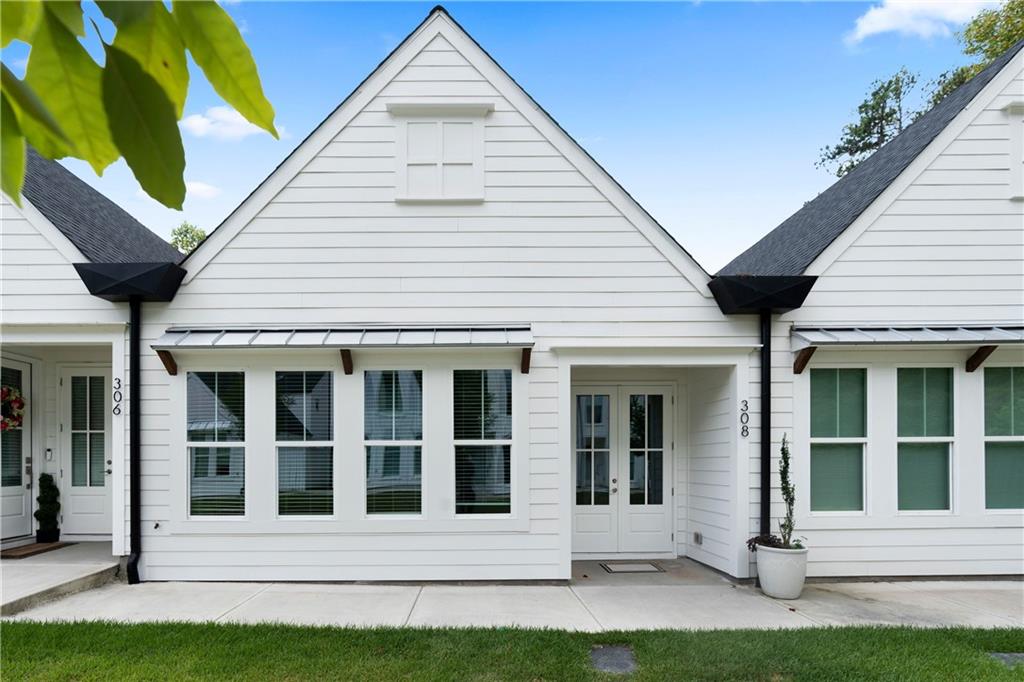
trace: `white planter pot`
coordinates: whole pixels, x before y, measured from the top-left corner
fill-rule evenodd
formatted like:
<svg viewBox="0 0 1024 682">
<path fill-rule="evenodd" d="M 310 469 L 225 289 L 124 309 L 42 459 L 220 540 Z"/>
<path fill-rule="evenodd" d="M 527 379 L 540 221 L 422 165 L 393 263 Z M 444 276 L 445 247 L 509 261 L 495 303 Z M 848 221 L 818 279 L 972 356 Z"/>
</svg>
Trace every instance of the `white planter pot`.
<svg viewBox="0 0 1024 682">
<path fill-rule="evenodd" d="M 779 599 L 798 599 L 805 583 L 808 549 L 782 549 L 759 546 L 755 553 L 759 580 L 762 591 L 768 596 Z"/>
</svg>

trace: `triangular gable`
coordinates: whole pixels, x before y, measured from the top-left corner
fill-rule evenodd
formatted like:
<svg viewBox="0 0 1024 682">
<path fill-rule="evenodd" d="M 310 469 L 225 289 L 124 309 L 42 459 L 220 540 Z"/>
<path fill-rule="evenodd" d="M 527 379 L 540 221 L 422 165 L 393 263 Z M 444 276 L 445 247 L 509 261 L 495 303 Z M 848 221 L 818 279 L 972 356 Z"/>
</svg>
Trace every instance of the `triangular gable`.
<svg viewBox="0 0 1024 682">
<path fill-rule="evenodd" d="M 347 125 L 391 84 L 408 67 L 430 67 L 431 46 L 448 44 L 466 60 L 468 68 L 475 69 L 485 80 L 480 83 L 480 97 L 499 96 L 511 104 L 611 205 L 615 207 L 674 268 L 703 296 L 711 297 L 707 285 L 710 277 L 690 255 L 485 52 L 442 8 L 437 7 L 284 161 L 181 263 L 187 270 L 186 283 L 194 277 L 308 165 Z"/>
<path fill-rule="evenodd" d="M 871 226 L 942 154 L 950 145 L 957 140 L 988 105 L 1002 95 L 1015 79 L 1019 79 L 1024 67 L 1024 52 L 1017 43 L 1018 52 L 999 71 L 963 108 L 947 125 L 858 217 L 807 266 L 804 275 L 822 276 Z"/>
<path fill-rule="evenodd" d="M 26 197 L 22 196 L 22 205 L 19 209 L 4 196 L 2 203 L 4 213 L 13 212 L 29 223 L 39 234 L 46 241 L 66 260 L 69 265 L 89 261 L 67 236 L 66 236 L 43 215 Z M 5 219 L 10 219 L 10 214 Z"/>
</svg>

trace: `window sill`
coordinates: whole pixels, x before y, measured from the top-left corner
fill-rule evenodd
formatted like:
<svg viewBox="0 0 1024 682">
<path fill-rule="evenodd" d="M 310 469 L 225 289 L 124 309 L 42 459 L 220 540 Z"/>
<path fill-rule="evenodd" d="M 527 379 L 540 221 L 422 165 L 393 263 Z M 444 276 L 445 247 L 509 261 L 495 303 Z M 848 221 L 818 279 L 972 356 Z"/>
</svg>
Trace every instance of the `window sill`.
<svg viewBox="0 0 1024 682">
<path fill-rule="evenodd" d="M 428 519 L 424 517 L 387 518 L 362 516 L 355 518 L 324 517 L 318 518 L 311 517 L 290 519 L 279 518 L 261 521 L 227 520 L 223 517 L 206 520 L 191 519 L 167 523 L 167 533 L 171 535 L 264 535 L 315 534 L 319 535 L 414 534 L 430 535 L 437 534 L 521 533 L 530 531 L 530 519 L 498 515 L 489 517 Z"/>
<path fill-rule="evenodd" d="M 396 196 L 395 202 L 399 204 L 413 204 L 411 205 L 434 204 L 442 205 L 451 204 L 481 204 L 485 201 L 483 196 L 445 197 L 426 197 Z"/>
</svg>

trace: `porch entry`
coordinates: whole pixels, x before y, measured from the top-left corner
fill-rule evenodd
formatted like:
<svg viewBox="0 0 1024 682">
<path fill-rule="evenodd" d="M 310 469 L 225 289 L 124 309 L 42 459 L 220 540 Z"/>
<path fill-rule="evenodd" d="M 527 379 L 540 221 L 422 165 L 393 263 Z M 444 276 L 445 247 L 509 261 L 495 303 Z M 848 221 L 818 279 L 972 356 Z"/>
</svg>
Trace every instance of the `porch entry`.
<svg viewBox="0 0 1024 682">
<path fill-rule="evenodd" d="M 32 507 L 32 464 L 31 394 L 31 364 L 5 357 L 0 364 L 0 384 L 5 395 L 3 406 L 3 429 L 0 433 L 0 538 L 6 540 L 29 535 L 33 532 Z"/>
<path fill-rule="evenodd" d="M 574 452 L 572 457 L 574 486 L 572 551 L 577 554 L 664 553 L 673 551 L 672 524 L 672 497 L 674 398 L 670 387 L 635 384 L 620 384 L 604 386 L 574 386 L 573 393 Z"/>
<path fill-rule="evenodd" d="M 111 448 L 111 416 L 110 401 L 111 373 L 109 368 L 66 368 L 61 371 L 59 391 L 61 406 L 60 434 L 61 440 L 60 488 L 61 494 L 62 535 L 110 535 L 112 527 L 111 512 L 112 469 Z"/>
</svg>

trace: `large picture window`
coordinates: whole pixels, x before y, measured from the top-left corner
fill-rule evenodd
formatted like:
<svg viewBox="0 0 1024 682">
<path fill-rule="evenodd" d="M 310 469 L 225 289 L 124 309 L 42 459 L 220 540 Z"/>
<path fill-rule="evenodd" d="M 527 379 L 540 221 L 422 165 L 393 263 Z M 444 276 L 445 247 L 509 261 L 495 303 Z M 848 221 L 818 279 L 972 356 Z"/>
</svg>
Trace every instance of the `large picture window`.
<svg viewBox="0 0 1024 682">
<path fill-rule="evenodd" d="M 987 367 L 984 374 L 985 448 L 985 505 L 987 509 L 997 510 L 1008 509 L 1024 509 L 1024 367 Z"/>
<path fill-rule="evenodd" d="M 898 509 L 902 511 L 938 511 L 951 509 L 951 448 L 954 434 L 953 419 L 954 400 L 952 368 L 897 368 L 897 463 Z"/>
<path fill-rule="evenodd" d="M 512 382 L 511 370 L 455 370 L 453 374 L 453 428 L 455 453 L 456 514 L 506 514 L 511 512 Z"/>
<path fill-rule="evenodd" d="M 193 516 L 239 516 L 245 514 L 245 377 L 243 372 L 188 372 L 186 380 L 186 442 L 190 468 L 189 513 Z"/>
<path fill-rule="evenodd" d="M 275 376 L 275 418 L 278 494 L 278 514 L 284 516 L 333 515 L 333 464 L 334 454 L 332 373 L 328 371 L 278 371 Z"/>
<path fill-rule="evenodd" d="M 810 510 L 821 512 L 847 512 L 864 510 L 864 452 L 867 439 L 866 415 L 867 409 L 866 370 L 862 368 L 822 368 L 810 370 L 811 388 L 811 475 Z"/>
<path fill-rule="evenodd" d="M 364 441 L 366 464 L 366 514 L 417 514 L 421 513 L 423 420 L 422 413 L 422 370 L 389 371 L 366 371 L 364 377 Z"/>
</svg>

